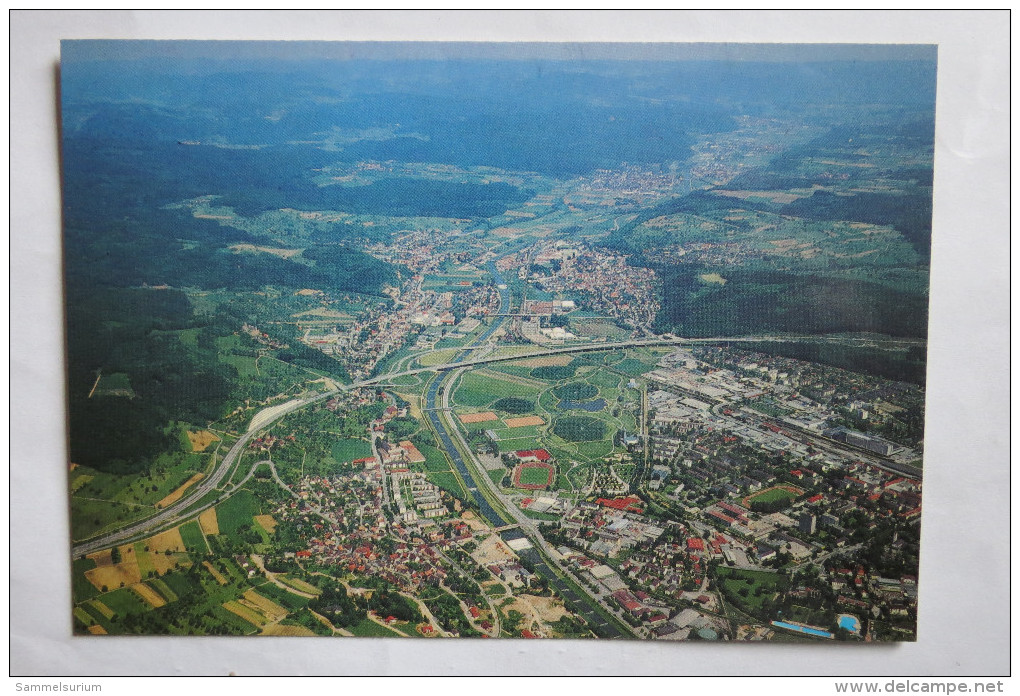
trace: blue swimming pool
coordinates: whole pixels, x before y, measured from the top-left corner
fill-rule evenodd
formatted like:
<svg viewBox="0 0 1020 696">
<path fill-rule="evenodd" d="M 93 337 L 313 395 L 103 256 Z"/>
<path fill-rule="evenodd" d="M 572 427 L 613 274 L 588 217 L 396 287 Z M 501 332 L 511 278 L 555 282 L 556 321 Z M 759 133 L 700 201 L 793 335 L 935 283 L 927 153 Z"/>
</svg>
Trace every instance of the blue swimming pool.
<svg viewBox="0 0 1020 696">
<path fill-rule="evenodd" d="M 838 617 L 838 623 L 839 627 L 852 633 L 856 634 L 860 633 L 861 627 L 859 619 L 853 615 L 843 614 Z"/>
<path fill-rule="evenodd" d="M 821 629 L 803 625 L 780 621 L 771 621 L 772 625 L 778 627 L 824 638 L 834 638 L 834 635 L 830 632 Z"/>
</svg>

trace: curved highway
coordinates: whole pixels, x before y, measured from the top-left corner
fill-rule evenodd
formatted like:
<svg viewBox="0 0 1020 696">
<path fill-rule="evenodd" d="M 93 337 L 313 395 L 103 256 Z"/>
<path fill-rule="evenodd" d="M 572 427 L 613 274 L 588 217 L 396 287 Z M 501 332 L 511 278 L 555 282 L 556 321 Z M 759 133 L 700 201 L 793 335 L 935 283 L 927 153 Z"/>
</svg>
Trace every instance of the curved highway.
<svg viewBox="0 0 1020 696">
<path fill-rule="evenodd" d="M 72 558 L 104 549 L 114 545 L 142 538 L 178 522 L 182 514 L 186 512 L 189 517 L 197 513 L 200 509 L 190 509 L 195 503 L 214 490 L 223 480 L 248 443 L 262 428 L 290 413 L 335 394 L 336 390 L 289 402 L 286 407 L 278 411 L 259 428 L 251 428 L 238 439 L 208 477 L 204 478 L 189 494 L 176 503 L 145 519 L 104 535 L 84 541 L 72 547 Z M 212 506 L 211 502 L 205 507 Z"/>
<path fill-rule="evenodd" d="M 427 417 L 429 421 L 486 519 L 497 528 L 511 522 L 498 513 L 479 491 L 473 476 L 439 415 L 436 403 L 445 384 L 450 383 L 450 370 L 540 356 L 613 350 L 632 347 L 661 346 L 697 343 L 810 340 L 833 342 L 877 344 L 909 344 L 915 341 L 894 339 L 878 341 L 847 336 L 769 336 L 690 338 L 666 337 L 548 348 L 522 354 L 468 358 L 472 351 L 488 340 L 502 325 L 511 308 L 511 299 L 502 275 L 492 261 L 487 266 L 500 294 L 500 308 L 491 325 L 449 363 L 394 372 L 358 381 L 291 402 L 267 416 L 265 409 L 254 416 L 247 432 L 241 435 L 209 476 L 205 478 L 181 500 L 149 517 L 108 533 L 72 545 L 72 556 L 77 557 L 118 544 L 136 540 L 179 523 L 183 516 L 192 517 L 214 503 L 195 508 L 196 503 L 218 487 L 252 438 L 266 427 L 295 411 L 344 391 L 385 383 L 399 377 L 431 372 L 444 373 L 431 383 L 426 394 Z M 518 530 L 503 532 L 506 539 L 523 536 Z M 549 571 L 548 577 L 558 577 Z"/>
<path fill-rule="evenodd" d="M 358 381 L 291 403 L 242 435 L 212 473 L 187 495 L 175 504 L 150 517 L 117 530 L 72 546 L 72 552 L 75 557 L 139 538 L 155 532 L 175 521 L 187 510 L 189 517 L 197 511 L 188 509 L 197 501 L 217 487 L 247 443 L 258 431 L 294 411 L 343 391 L 381 384 L 398 377 L 432 372 L 443 373 L 455 369 L 549 355 L 605 351 L 631 347 L 678 345 L 696 343 L 775 341 L 811 340 L 831 342 L 854 343 L 860 340 L 852 337 L 792 337 L 766 336 L 744 337 L 682 338 L 673 337 L 610 342 L 546 349 L 521 354 L 465 359 L 480 342 L 488 339 L 502 324 L 504 318 L 496 317 L 492 325 L 476 339 L 475 345 L 465 349 L 452 362 L 390 373 Z M 429 411 L 429 419 L 463 477 L 466 467 L 435 412 Z M 434 409 L 435 399 L 445 378 L 434 380 L 427 393 L 427 408 Z M 510 306 L 509 292 L 501 289 L 501 313 Z M 902 469 L 901 473 L 920 477 L 920 472 L 912 469 Z M 900 345 L 911 341 L 891 340 L 880 343 Z M 490 262 L 490 272 L 499 273 Z M 873 345 L 880 342 L 869 339 L 868 344 Z"/>
</svg>

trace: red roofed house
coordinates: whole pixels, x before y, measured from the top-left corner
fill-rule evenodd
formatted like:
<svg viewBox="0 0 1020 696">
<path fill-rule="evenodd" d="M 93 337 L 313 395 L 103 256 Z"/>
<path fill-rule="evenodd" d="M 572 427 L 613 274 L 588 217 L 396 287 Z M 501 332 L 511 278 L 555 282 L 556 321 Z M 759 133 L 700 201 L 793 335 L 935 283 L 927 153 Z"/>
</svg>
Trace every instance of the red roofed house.
<svg viewBox="0 0 1020 696">
<path fill-rule="evenodd" d="M 705 547 L 703 539 L 695 537 L 687 539 L 687 547 L 688 551 L 703 551 Z"/>
<path fill-rule="evenodd" d="M 748 511 L 747 509 L 724 502 L 718 503 L 718 507 L 733 515 L 735 518 L 743 518 Z"/>
<path fill-rule="evenodd" d="M 638 506 L 642 501 L 637 495 L 631 495 L 626 497 L 611 499 L 600 498 L 596 500 L 597 504 L 614 509 L 634 512 L 639 513 L 643 512 L 643 508 Z"/>
<path fill-rule="evenodd" d="M 715 510 L 710 510 L 705 514 L 712 516 L 728 525 L 732 526 L 736 523 L 735 519 Z"/>
</svg>

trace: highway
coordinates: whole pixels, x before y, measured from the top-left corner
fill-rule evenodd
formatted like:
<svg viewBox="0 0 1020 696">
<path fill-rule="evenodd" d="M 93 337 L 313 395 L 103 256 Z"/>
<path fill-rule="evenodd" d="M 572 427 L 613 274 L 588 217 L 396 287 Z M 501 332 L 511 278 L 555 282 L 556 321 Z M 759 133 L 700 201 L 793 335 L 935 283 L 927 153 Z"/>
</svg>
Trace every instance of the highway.
<svg viewBox="0 0 1020 696">
<path fill-rule="evenodd" d="M 473 346 L 465 348 L 453 361 L 439 365 L 409 369 L 365 379 L 292 402 L 267 418 L 264 410 L 252 418 L 260 421 L 258 428 L 251 428 L 242 435 L 209 476 L 202 480 L 190 493 L 173 505 L 147 518 L 110 533 L 72 545 L 73 558 L 141 538 L 183 520 L 183 516 L 192 517 L 211 505 L 191 509 L 195 502 L 215 489 L 220 483 L 248 442 L 260 431 L 288 414 L 343 391 L 384 384 L 398 377 L 428 373 L 446 373 L 455 369 L 552 355 L 615 350 L 626 348 L 728 342 L 789 341 L 809 340 L 846 343 L 864 342 L 870 345 L 878 344 L 878 340 L 839 336 L 833 337 L 771 336 L 691 338 L 667 337 L 610 342 L 542 349 L 520 354 L 488 356 L 465 359 L 479 344 L 491 337 L 502 324 L 503 318 L 497 317 L 491 326 L 477 338 Z M 435 413 L 429 410 L 429 419 L 463 477 L 467 468 Z M 428 409 L 434 408 L 435 398 L 445 379 L 441 377 L 432 383 L 427 394 Z M 921 476 L 918 470 L 883 462 L 883 466 L 910 476 Z M 501 289 L 501 313 L 506 314 L 510 305 L 509 293 Z M 913 341 L 892 339 L 886 345 L 914 344 Z M 490 271 L 499 274 L 498 270 L 490 263 Z"/>
<path fill-rule="evenodd" d="M 128 525 L 118 530 L 82 542 L 72 547 L 72 557 L 74 558 L 120 544 L 140 539 L 183 521 L 183 517 L 193 517 L 205 509 L 212 506 L 215 501 L 209 501 L 204 505 L 193 508 L 194 504 L 217 488 L 250 441 L 261 429 L 257 428 L 249 430 L 238 439 L 209 475 L 203 479 L 183 498 L 176 503 L 143 520 Z M 288 404 L 286 409 L 280 409 L 262 426 L 264 427 L 290 413 L 327 398 L 337 392 L 332 391 L 314 395 Z"/>
<path fill-rule="evenodd" d="M 532 548 L 519 551 L 518 555 L 528 560 L 537 572 L 549 581 L 550 585 L 580 613 L 590 625 L 595 626 L 601 636 L 620 637 L 624 634 L 601 614 L 609 609 L 603 606 L 601 611 L 592 605 L 592 598 L 580 595 L 555 572 L 546 561 L 551 551 L 532 520 L 516 509 L 513 504 L 501 495 L 483 471 L 475 478 L 442 420 L 442 415 L 449 406 L 449 392 L 444 389 L 440 402 L 439 389 L 442 384 L 453 381 L 459 373 L 455 372 L 435 380 L 430 386 L 428 393 L 428 417 L 440 440 L 468 488 L 470 494 L 488 523 L 496 528 L 515 523 L 520 527 L 499 532 L 505 541 L 527 537 L 532 544 Z M 494 508 L 478 486 L 484 487 L 488 493 L 502 502 L 511 519 L 507 520 L 505 516 Z M 470 457 L 470 450 L 459 432 L 454 428 L 454 435 L 460 442 L 464 450 Z M 544 554 L 533 548 L 535 544 L 541 546 Z M 560 574 L 570 572 L 560 566 Z"/>
<path fill-rule="evenodd" d="M 199 507 L 194 507 L 195 503 L 217 488 L 247 445 L 256 434 L 288 414 L 330 397 L 340 392 L 373 385 L 391 379 L 394 374 L 356 382 L 287 403 L 283 409 L 278 406 L 265 409 L 254 415 L 247 430 L 235 443 L 210 474 L 178 502 L 142 520 L 130 524 L 117 530 L 72 545 L 72 557 L 75 558 L 116 545 L 140 539 L 195 516 L 215 503 L 211 500 Z M 476 344 L 486 340 L 501 326 L 502 320 L 498 319 L 476 339 Z M 509 293 L 502 288 L 500 312 L 506 312 L 510 305 Z M 497 284 L 503 285 L 502 276 L 490 261 L 489 268 Z M 436 371 L 430 367 L 396 374 L 413 374 Z M 453 457 L 456 451 L 447 435 L 445 444 Z M 457 357 L 463 357 L 471 352 L 469 347 Z"/>
<path fill-rule="evenodd" d="M 468 359 L 462 357 L 472 349 L 467 349 L 450 362 L 382 374 L 353 384 L 348 388 L 384 384 L 400 377 L 416 375 L 427 372 L 443 372 L 466 366 L 473 366 L 539 357 L 566 354 L 607 351 L 629 348 L 670 346 L 696 344 L 774 342 L 817 341 L 846 344 L 858 344 L 863 339 L 839 336 L 784 336 L 765 335 L 761 336 L 684 338 L 678 337 L 660 337 L 648 339 L 633 339 L 624 341 L 592 343 L 554 348 L 546 348 L 526 353 L 490 356 Z M 476 342 L 484 341 L 497 329 L 501 322 L 497 320 Z M 914 345 L 912 341 L 889 340 L 881 345 Z M 867 340 L 865 345 L 877 345 L 876 340 Z"/>
<path fill-rule="evenodd" d="M 557 559 L 557 554 L 540 533 L 536 521 L 528 517 L 493 483 L 477 460 L 472 459 L 472 465 L 479 473 L 478 479 L 472 478 L 475 485 L 485 489 L 488 495 L 500 501 L 516 528 L 501 531 L 500 536 L 506 541 L 527 537 L 533 547 L 517 552 L 519 556 L 526 558 L 541 575 L 546 578 L 562 597 L 572 604 L 575 610 L 582 614 L 587 622 L 598 629 L 598 634 L 605 637 L 620 637 L 624 635 L 619 628 L 606 618 L 606 613 L 618 615 L 602 598 L 585 594 L 581 596 L 562 579 L 561 575 L 573 576 Z M 461 432 L 454 427 L 454 434 L 464 451 L 472 458 L 471 451 Z M 440 414 L 449 407 L 449 392 L 444 392 L 441 410 L 430 412 Z M 485 501 L 485 506 L 492 510 L 491 506 L 476 487 L 474 497 Z M 496 519 L 503 520 L 503 514 L 495 513 Z M 505 522 L 498 525 L 488 517 L 495 527 L 505 526 Z M 449 380 L 453 381 L 460 372 L 452 374 Z M 549 563 L 550 559 L 559 572 L 555 572 Z M 620 625 L 627 625 L 620 619 Z M 583 586 L 575 581 L 578 587 Z"/>
<path fill-rule="evenodd" d="M 499 289 L 500 307 L 490 326 L 450 362 L 438 365 L 402 370 L 369 378 L 287 403 L 284 408 L 272 407 L 255 414 L 247 431 L 243 433 L 209 475 L 179 501 L 147 518 L 130 524 L 120 529 L 72 545 L 72 556 L 77 557 L 117 545 L 140 539 L 193 517 L 214 504 L 214 499 L 196 507 L 197 502 L 216 490 L 252 438 L 267 427 L 290 413 L 328 398 L 340 392 L 388 383 L 397 378 L 425 373 L 446 373 L 433 381 L 426 392 L 426 412 L 429 421 L 486 519 L 495 527 L 504 526 L 509 522 L 495 510 L 479 491 L 473 477 L 436 409 L 436 401 L 444 384 L 450 383 L 450 371 L 482 365 L 554 355 L 615 350 L 629 348 L 727 342 L 731 343 L 769 341 L 820 341 L 867 345 L 914 345 L 919 341 L 908 339 L 881 339 L 846 336 L 772 336 L 687 338 L 668 336 L 613 342 L 603 342 L 543 349 L 510 355 L 489 355 L 468 359 L 473 350 L 483 345 L 502 325 L 511 308 L 510 296 L 501 274 L 493 262 L 489 262 L 488 269 Z M 900 469 L 901 473 L 918 476 L 920 472 Z M 503 534 L 520 536 L 523 532 L 512 530 Z"/>
<path fill-rule="evenodd" d="M 546 559 L 555 558 L 533 521 L 518 511 L 515 506 L 501 495 L 477 462 L 471 462 L 481 470 L 477 481 L 442 420 L 442 414 L 450 410 L 449 389 L 461 371 L 476 365 L 505 360 L 519 359 L 523 356 L 466 360 L 473 346 L 457 354 L 454 360 L 446 365 L 444 370 L 430 369 L 448 374 L 438 376 L 429 386 L 426 395 L 425 411 L 430 424 L 455 466 L 482 515 L 495 529 L 516 522 L 520 527 L 499 532 L 504 541 L 528 537 L 533 547 L 518 552 L 519 556 L 527 560 L 540 575 L 603 637 L 617 638 L 626 635 L 605 615 L 612 610 L 586 593 L 578 594 L 560 575 L 569 575 L 569 571 L 559 565 L 559 574 L 551 568 Z M 492 506 L 488 499 L 479 489 L 479 485 L 484 486 L 489 494 L 501 501 L 512 519 L 508 520 Z M 505 318 L 497 317 L 491 326 L 475 340 L 474 346 L 483 344 L 500 326 Z M 505 288 L 500 288 L 501 305 L 499 313 L 505 316 L 510 308 L 510 297 Z M 470 457 L 472 452 L 454 426 L 454 434 L 460 442 L 465 453 Z M 491 262 L 489 268 L 498 286 L 504 285 L 497 269 Z M 448 371 L 459 367 L 457 372 Z"/>
</svg>

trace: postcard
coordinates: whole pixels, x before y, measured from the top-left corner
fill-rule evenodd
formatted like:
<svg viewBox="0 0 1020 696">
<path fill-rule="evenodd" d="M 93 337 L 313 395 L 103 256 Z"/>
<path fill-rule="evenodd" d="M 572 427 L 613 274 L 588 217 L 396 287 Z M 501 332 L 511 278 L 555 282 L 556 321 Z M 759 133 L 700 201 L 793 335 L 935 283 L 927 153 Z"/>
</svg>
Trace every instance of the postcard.
<svg viewBox="0 0 1020 696">
<path fill-rule="evenodd" d="M 60 75 L 73 632 L 82 636 L 129 635 L 566 639 L 843 644 L 916 640 L 919 596 L 937 51 L 932 45 L 652 44 L 408 43 L 64 41 Z"/>
</svg>

